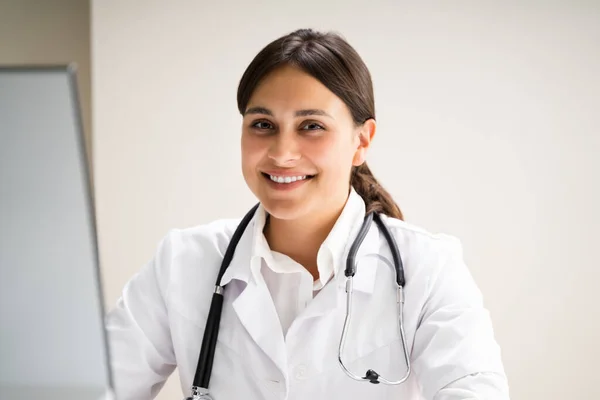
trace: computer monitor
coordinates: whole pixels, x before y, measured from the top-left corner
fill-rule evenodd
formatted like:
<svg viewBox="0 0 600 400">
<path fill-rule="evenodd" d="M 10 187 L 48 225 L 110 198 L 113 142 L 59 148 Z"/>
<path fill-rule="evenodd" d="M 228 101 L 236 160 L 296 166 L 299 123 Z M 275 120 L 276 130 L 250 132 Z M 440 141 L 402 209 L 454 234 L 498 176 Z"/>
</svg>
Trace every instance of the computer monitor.
<svg viewBox="0 0 600 400">
<path fill-rule="evenodd" d="M 90 187 L 74 67 L 0 67 L 0 400 L 36 399 L 99 399 L 113 396 L 108 349 L 104 327 L 104 315 L 96 236 L 94 206 Z"/>
</svg>

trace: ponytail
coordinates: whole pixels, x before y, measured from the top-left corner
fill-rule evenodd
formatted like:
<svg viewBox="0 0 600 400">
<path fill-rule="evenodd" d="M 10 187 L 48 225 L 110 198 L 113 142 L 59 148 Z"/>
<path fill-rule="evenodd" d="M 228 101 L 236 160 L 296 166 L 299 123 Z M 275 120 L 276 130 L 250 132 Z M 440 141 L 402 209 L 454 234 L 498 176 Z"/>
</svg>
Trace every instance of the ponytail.
<svg viewBox="0 0 600 400">
<path fill-rule="evenodd" d="M 351 178 L 351 185 L 355 190 L 363 199 L 365 203 L 367 213 L 371 212 L 375 212 L 387 215 L 387 216 L 403 220 L 402 212 L 391 196 L 379 183 L 374 176 L 365 162 L 357 167 L 353 167 Z"/>
</svg>

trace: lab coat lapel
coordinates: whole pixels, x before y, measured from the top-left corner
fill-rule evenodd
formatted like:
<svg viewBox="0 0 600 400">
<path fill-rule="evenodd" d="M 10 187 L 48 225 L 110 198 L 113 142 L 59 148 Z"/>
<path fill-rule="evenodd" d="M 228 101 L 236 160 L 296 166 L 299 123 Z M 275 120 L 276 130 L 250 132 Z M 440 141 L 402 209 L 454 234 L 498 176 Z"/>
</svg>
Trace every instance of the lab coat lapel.
<svg viewBox="0 0 600 400">
<path fill-rule="evenodd" d="M 286 349 L 281 326 L 277 313 L 270 294 L 266 285 L 264 282 L 255 282 L 251 280 L 241 294 L 233 303 L 233 307 L 239 319 L 249 334 L 262 351 L 269 357 L 285 376 L 286 366 Z M 261 262 L 258 258 L 255 262 Z"/>
<path fill-rule="evenodd" d="M 261 206 L 241 237 L 229 267 L 223 277 L 222 282 L 223 286 L 234 279 L 246 282 L 246 286 L 239 295 L 232 303 L 233 308 L 239 320 L 256 344 L 274 363 L 285 376 L 286 364 L 286 349 L 281 326 L 276 310 L 269 291 L 260 273 L 262 258 L 252 253 L 258 235 L 264 224 L 264 211 Z"/>
<path fill-rule="evenodd" d="M 334 278 L 333 281 L 326 285 L 319 293 L 309 304 L 307 308 L 302 312 L 300 314 L 294 324 L 298 324 L 307 319 L 315 317 L 319 317 L 328 314 L 328 313 L 337 309 L 343 300 L 345 295 L 345 291 L 340 289 L 343 285 L 337 285 L 336 281 L 342 282 L 338 278 Z"/>
</svg>

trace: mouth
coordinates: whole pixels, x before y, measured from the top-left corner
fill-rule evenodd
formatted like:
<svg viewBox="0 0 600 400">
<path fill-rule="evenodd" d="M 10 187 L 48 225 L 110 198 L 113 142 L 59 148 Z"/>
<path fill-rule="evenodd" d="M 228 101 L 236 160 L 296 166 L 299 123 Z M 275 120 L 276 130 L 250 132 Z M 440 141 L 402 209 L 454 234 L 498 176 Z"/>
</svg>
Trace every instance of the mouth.
<svg viewBox="0 0 600 400">
<path fill-rule="evenodd" d="M 275 183 L 284 185 L 288 184 L 292 184 L 298 182 L 306 181 L 311 179 L 315 177 L 315 175 L 301 175 L 293 176 L 289 175 L 285 176 L 268 174 L 263 172 L 262 175 L 267 179 Z"/>
<path fill-rule="evenodd" d="M 268 187 L 280 193 L 293 191 L 298 188 L 302 186 L 307 185 L 316 175 L 285 175 L 287 176 L 279 175 L 273 175 L 263 172 L 262 174 L 265 180 Z"/>
</svg>

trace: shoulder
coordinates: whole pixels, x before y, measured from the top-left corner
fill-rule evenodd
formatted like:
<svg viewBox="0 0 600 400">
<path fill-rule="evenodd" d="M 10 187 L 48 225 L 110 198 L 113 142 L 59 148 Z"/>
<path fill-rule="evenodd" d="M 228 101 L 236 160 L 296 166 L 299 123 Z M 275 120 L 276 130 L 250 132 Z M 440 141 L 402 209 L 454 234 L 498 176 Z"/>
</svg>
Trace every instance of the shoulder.
<svg viewBox="0 0 600 400">
<path fill-rule="evenodd" d="M 193 313 L 187 304 L 200 304 L 209 303 L 213 285 L 217 275 L 219 267 L 231 238 L 241 219 L 222 219 L 190 227 L 172 229 L 165 234 L 159 244 L 153 261 L 155 278 L 169 307 L 175 307 L 180 314 L 193 318 Z"/>
<path fill-rule="evenodd" d="M 189 227 L 181 228 L 175 228 L 168 231 L 161 242 L 161 246 L 167 247 L 170 253 L 175 256 L 184 253 L 203 253 L 211 250 L 224 253 L 227 246 L 242 218 L 231 218 L 229 219 L 220 219 L 205 223 Z"/>
<path fill-rule="evenodd" d="M 385 222 L 397 242 L 404 269 L 408 289 L 412 298 L 416 299 L 415 307 L 421 310 L 422 317 L 436 310 L 450 305 L 457 309 L 463 307 L 482 307 L 482 294 L 464 258 L 462 241 L 456 236 L 446 233 L 435 233 L 403 221 L 386 217 Z"/>
<path fill-rule="evenodd" d="M 424 254 L 434 254 L 459 251 L 462 252 L 462 244 L 460 239 L 454 235 L 442 232 L 432 232 L 420 226 L 416 225 L 394 218 L 384 216 L 383 219 L 390 231 L 394 236 L 400 248 L 401 244 L 406 250 L 414 252 L 420 252 Z"/>
<path fill-rule="evenodd" d="M 451 234 L 440 232 L 433 232 L 419 226 L 395 218 L 385 217 L 383 219 L 396 241 L 404 266 L 407 277 L 411 277 L 417 280 L 424 280 L 430 285 L 440 277 L 458 269 L 468 273 L 467 267 L 464 262 L 462 241 L 457 237 Z"/>
</svg>

